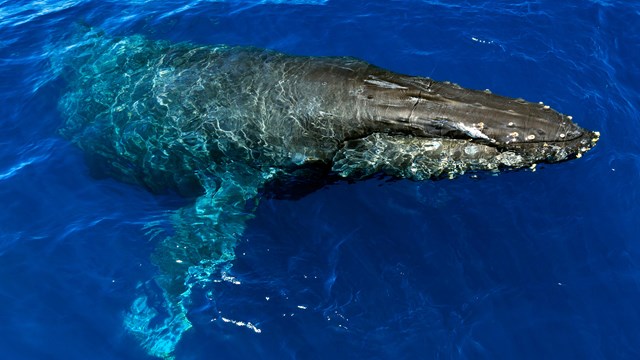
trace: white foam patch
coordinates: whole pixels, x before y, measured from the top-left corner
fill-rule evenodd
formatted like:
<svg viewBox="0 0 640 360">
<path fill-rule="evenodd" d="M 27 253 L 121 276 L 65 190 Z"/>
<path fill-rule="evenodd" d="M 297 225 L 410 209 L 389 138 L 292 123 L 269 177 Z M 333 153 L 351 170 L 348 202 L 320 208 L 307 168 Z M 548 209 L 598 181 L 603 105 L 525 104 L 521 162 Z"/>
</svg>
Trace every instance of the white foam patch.
<svg viewBox="0 0 640 360">
<path fill-rule="evenodd" d="M 220 318 L 224 321 L 224 322 L 233 324 L 238 326 L 245 327 L 246 327 L 252 330 L 256 333 L 261 333 L 262 331 L 250 322 L 237 321 L 223 317 Z"/>
<path fill-rule="evenodd" d="M 233 284 L 236 285 L 241 285 L 241 282 L 234 277 L 229 275 L 226 273 L 222 273 L 222 280 Z"/>
<path fill-rule="evenodd" d="M 476 42 L 484 44 L 493 44 L 493 41 L 488 40 L 484 40 L 476 37 L 472 37 L 471 39 Z"/>
</svg>

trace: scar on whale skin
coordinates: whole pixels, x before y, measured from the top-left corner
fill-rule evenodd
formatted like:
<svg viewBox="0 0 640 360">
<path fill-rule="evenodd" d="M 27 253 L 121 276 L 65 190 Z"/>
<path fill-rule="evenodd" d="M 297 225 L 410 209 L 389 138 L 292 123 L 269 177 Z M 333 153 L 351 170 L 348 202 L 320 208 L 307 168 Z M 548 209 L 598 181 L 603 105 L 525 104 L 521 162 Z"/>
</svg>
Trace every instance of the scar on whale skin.
<svg viewBox="0 0 640 360">
<path fill-rule="evenodd" d="M 224 46 L 200 46 L 149 40 L 139 36 L 112 38 L 91 30 L 75 39 L 54 62 L 69 86 L 58 105 L 65 120 L 60 132 L 87 153 L 88 162 L 109 176 L 159 192 L 170 190 L 195 198 L 193 203 L 175 211 L 170 218 L 174 233 L 162 237 L 152 257 L 159 273 L 153 280 L 162 290 L 161 306 L 150 301 L 151 282 L 139 285 L 139 295 L 125 318 L 125 324 L 151 356 L 170 358 L 183 333 L 192 327 L 186 315 L 192 289 L 225 275 L 233 258 L 235 245 L 264 192 L 291 186 L 329 183 L 338 179 L 364 179 L 377 174 L 417 180 L 452 178 L 470 171 L 496 171 L 531 167 L 540 162 L 554 163 L 580 157 L 596 144 L 600 134 L 580 128 L 568 117 L 544 105 L 459 87 L 455 84 L 393 73 L 354 58 L 292 56 L 265 49 Z"/>
</svg>

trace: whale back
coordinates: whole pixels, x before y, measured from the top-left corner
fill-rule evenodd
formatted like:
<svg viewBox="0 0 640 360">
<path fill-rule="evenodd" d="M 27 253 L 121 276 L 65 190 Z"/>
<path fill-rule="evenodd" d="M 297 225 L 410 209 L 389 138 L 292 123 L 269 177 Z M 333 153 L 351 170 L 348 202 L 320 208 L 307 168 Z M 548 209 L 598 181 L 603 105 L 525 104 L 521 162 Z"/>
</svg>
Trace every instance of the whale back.
<svg viewBox="0 0 640 360">
<path fill-rule="evenodd" d="M 266 173 L 292 172 L 299 167 L 327 168 L 345 139 L 362 137 L 370 130 L 365 123 L 358 123 L 355 105 L 343 100 L 353 98 L 352 80 L 372 66 L 361 61 L 347 58 L 314 58 L 290 56 L 268 50 L 244 47 L 212 46 L 196 46 L 149 40 L 139 36 L 115 39 L 98 36 L 92 41 L 88 41 L 74 52 L 75 61 L 68 72 L 69 90 L 61 100 L 59 106 L 65 119 L 61 132 L 84 150 L 94 167 L 105 174 L 127 182 L 140 184 L 158 193 L 169 188 L 187 194 L 200 192 L 198 176 L 214 177 L 232 163 L 240 163 Z"/>
</svg>

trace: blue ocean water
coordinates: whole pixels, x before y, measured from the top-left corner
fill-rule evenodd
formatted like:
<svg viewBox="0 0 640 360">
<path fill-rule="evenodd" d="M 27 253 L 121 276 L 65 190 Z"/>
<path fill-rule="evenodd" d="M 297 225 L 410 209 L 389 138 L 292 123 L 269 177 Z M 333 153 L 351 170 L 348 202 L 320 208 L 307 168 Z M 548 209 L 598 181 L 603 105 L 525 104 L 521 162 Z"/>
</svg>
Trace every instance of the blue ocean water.
<svg viewBox="0 0 640 360">
<path fill-rule="evenodd" d="M 168 1 L 0 0 L 0 276 L 0 357 L 10 359 L 151 359 L 122 324 L 140 283 L 148 282 L 158 272 L 149 258 L 156 244 L 147 229 L 190 200 L 174 195 L 156 195 L 113 179 L 92 176 L 81 151 L 56 133 L 63 120 L 57 106 L 65 85 L 50 60 L 80 23 L 92 26 L 114 36 L 140 34 L 150 38 L 206 44 L 250 45 L 303 55 L 353 56 L 397 72 L 453 81 L 461 85 L 547 104 L 573 117 L 581 126 L 603 133 L 598 145 L 579 160 L 518 172 L 426 182 L 373 180 L 332 185 L 295 200 L 263 199 L 242 237 L 230 273 L 236 281 L 219 281 L 194 294 L 188 315 L 193 326 L 176 346 L 176 359 L 353 359 L 450 359 L 640 359 L 640 168 L 640 4 L 633 1 L 364 1 Z"/>
</svg>

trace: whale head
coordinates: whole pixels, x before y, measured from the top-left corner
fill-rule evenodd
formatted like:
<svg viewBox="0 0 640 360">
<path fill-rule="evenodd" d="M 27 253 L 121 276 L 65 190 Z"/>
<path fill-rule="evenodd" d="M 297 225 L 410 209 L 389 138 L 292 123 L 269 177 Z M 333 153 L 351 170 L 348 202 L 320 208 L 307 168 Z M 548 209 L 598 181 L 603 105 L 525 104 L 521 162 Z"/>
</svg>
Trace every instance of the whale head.
<svg viewBox="0 0 640 360">
<path fill-rule="evenodd" d="M 358 139 L 348 141 L 334 158 L 333 167 L 340 175 L 347 177 L 365 177 L 380 172 L 394 176 L 420 180 L 430 178 L 447 177 L 452 178 L 470 171 L 533 168 L 539 163 L 554 163 L 581 157 L 597 143 L 600 134 L 580 127 L 574 123 L 571 116 L 563 115 L 547 105 L 496 95 L 487 90 L 483 91 L 466 89 L 448 82 L 438 82 L 426 78 L 406 77 L 382 73 L 368 76 L 364 81 L 366 90 L 361 98 L 367 108 L 375 109 L 367 114 L 381 125 L 383 130 Z"/>
</svg>

